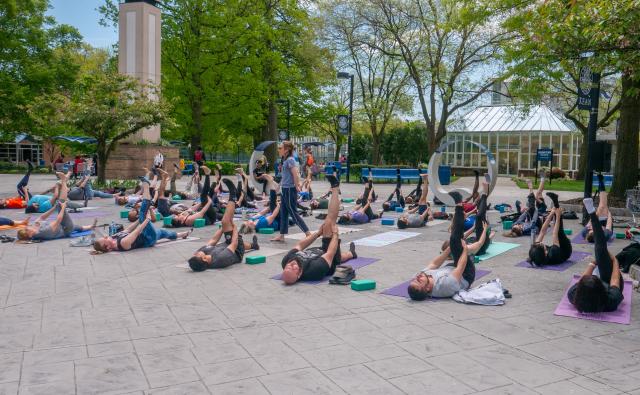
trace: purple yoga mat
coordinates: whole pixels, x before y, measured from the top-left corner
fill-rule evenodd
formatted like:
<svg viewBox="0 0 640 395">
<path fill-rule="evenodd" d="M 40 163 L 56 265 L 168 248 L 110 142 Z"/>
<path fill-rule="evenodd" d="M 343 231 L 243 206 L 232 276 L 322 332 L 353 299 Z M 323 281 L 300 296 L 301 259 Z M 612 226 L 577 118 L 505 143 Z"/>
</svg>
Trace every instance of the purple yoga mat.
<svg viewBox="0 0 640 395">
<path fill-rule="evenodd" d="M 581 233 L 579 233 L 571 239 L 571 242 L 574 244 L 592 244 L 594 243 L 590 243 L 584 239 Z M 608 241 L 606 242 L 609 244 L 611 244 L 615 238 L 615 234 L 612 234 Z"/>
<path fill-rule="evenodd" d="M 537 269 L 557 271 L 564 271 L 583 259 L 588 256 L 591 256 L 592 254 L 585 252 L 577 251 L 573 251 L 569 259 L 561 264 L 557 265 L 549 265 L 540 267 L 536 266 L 532 266 L 530 263 L 525 260 L 515 265 L 516 267 L 520 267 Z"/>
<path fill-rule="evenodd" d="M 409 298 L 407 289 L 409 284 L 412 280 L 412 279 L 395 286 L 384 290 L 380 293 L 387 295 Z M 476 274 L 475 281 L 491 273 L 491 271 L 487 270 L 480 269 L 476 269 Z M 429 298 L 427 299 L 432 301 L 440 299 L 438 298 Z"/>
<path fill-rule="evenodd" d="M 87 218 L 102 217 L 106 217 L 110 215 L 110 213 L 105 211 L 95 210 L 86 210 L 88 211 L 74 212 L 69 212 L 69 214 L 73 218 Z"/>
<path fill-rule="evenodd" d="M 367 266 L 376 262 L 381 259 L 375 258 L 359 257 L 344 263 L 345 265 L 349 265 L 355 270 Z M 309 281 L 300 281 L 308 284 L 318 284 L 328 282 L 331 276 L 326 276 L 323 280 Z M 282 280 L 282 273 L 271 277 L 271 279 L 278 280 Z"/>
<path fill-rule="evenodd" d="M 562 298 L 553 315 L 570 317 L 589 320 L 602 321 L 629 325 L 631 321 L 631 306 L 633 286 L 632 281 L 625 281 L 623 293 L 624 299 L 619 305 L 617 310 L 613 312 L 601 313 L 579 313 L 572 304 L 568 301 L 567 292 L 571 286 L 579 280 L 580 276 L 574 275 L 569 285 L 563 294 Z"/>
</svg>

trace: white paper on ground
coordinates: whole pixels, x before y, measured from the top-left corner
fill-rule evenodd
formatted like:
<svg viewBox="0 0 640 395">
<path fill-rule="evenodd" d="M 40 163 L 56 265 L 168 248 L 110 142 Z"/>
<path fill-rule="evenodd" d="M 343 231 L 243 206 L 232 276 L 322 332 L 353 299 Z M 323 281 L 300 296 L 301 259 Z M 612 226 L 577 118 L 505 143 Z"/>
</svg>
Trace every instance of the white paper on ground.
<svg viewBox="0 0 640 395">
<path fill-rule="evenodd" d="M 357 232 L 361 231 L 364 229 L 356 228 L 340 227 L 339 230 L 339 235 L 340 235 Z M 304 233 L 300 232 L 301 233 L 297 233 L 285 236 L 286 238 L 294 240 L 302 240 L 306 238 L 306 236 Z M 310 230 L 312 234 L 318 230 Z"/>
<path fill-rule="evenodd" d="M 410 238 L 420 235 L 420 233 L 410 232 L 391 231 L 356 240 L 353 242 L 357 245 L 364 246 L 377 247 L 381 247 L 385 246 Z"/>
</svg>

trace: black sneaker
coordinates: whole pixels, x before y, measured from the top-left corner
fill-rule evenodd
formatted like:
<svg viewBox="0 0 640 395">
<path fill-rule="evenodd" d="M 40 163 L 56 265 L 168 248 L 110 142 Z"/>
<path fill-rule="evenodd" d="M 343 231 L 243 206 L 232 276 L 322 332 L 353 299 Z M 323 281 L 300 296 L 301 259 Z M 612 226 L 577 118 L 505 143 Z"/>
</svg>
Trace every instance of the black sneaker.
<svg viewBox="0 0 640 395">
<path fill-rule="evenodd" d="M 357 255 L 354 242 L 351 242 L 349 245 L 349 250 L 351 253 L 353 257 L 353 259 L 356 259 L 357 257 Z"/>
<path fill-rule="evenodd" d="M 252 250 L 259 250 L 260 248 L 258 243 L 258 239 L 256 235 L 253 236 L 253 237 L 251 246 Z"/>
<path fill-rule="evenodd" d="M 325 178 L 330 182 L 331 188 L 334 188 L 339 187 L 340 183 L 340 181 L 335 174 L 326 174 Z"/>
<path fill-rule="evenodd" d="M 26 160 L 26 162 L 28 166 L 28 171 L 29 173 L 33 171 L 34 167 L 32 162 L 30 160 Z"/>
</svg>

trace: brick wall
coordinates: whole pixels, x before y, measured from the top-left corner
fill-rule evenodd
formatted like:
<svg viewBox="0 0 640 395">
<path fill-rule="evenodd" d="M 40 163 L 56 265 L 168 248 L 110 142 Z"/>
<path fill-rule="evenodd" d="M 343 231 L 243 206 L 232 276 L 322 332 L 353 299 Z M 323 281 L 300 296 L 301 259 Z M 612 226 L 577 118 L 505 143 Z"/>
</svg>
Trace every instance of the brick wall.
<svg viewBox="0 0 640 395">
<path fill-rule="evenodd" d="M 174 147 L 165 147 L 153 145 L 120 144 L 110 155 L 106 168 L 106 179 L 133 179 L 142 174 L 142 167 L 149 168 L 153 166 L 153 159 L 159 150 L 164 156 L 164 168 L 169 170 L 173 167 L 173 163 L 179 163 L 179 149 Z"/>
</svg>

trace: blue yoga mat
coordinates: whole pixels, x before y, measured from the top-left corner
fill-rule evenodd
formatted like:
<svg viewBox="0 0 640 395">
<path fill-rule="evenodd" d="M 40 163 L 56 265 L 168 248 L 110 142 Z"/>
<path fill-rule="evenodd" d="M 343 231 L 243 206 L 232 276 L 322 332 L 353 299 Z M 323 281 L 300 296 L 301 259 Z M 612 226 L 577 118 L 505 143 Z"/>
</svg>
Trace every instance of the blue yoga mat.
<svg viewBox="0 0 640 395">
<path fill-rule="evenodd" d="M 492 258 L 510 250 L 515 248 L 520 247 L 520 244 L 513 243 L 499 242 L 494 242 L 492 241 L 485 254 L 477 256 L 480 261 L 484 261 Z"/>
<path fill-rule="evenodd" d="M 71 233 L 69 237 L 71 238 L 75 238 L 85 236 L 91 235 L 93 231 L 91 230 L 88 230 L 84 231 L 76 231 Z"/>
</svg>

